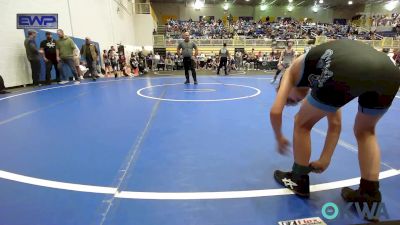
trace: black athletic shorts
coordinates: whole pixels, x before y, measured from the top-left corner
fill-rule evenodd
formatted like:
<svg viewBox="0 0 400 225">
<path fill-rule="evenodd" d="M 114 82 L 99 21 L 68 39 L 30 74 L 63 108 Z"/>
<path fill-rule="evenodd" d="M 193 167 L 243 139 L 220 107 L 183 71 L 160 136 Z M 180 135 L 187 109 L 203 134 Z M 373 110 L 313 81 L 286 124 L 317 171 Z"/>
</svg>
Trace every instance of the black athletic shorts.
<svg viewBox="0 0 400 225">
<path fill-rule="evenodd" d="M 306 55 L 303 64 L 303 73 L 297 87 L 310 87 L 311 91 L 307 98 L 310 104 L 322 110 L 330 112 L 334 112 L 358 96 L 359 108 L 360 112 L 371 115 L 377 115 L 385 113 L 389 108 L 399 89 L 400 83 L 400 70 L 395 66 L 387 55 L 359 41 L 347 40 L 339 40 L 322 44 L 310 50 Z"/>
</svg>

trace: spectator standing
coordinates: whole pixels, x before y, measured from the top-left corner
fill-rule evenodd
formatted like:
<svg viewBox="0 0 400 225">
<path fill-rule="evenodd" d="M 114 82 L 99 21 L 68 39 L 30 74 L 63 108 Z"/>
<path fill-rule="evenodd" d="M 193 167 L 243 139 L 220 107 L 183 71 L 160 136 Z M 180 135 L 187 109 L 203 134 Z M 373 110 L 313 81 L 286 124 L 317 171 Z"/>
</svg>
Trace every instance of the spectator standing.
<svg viewBox="0 0 400 225">
<path fill-rule="evenodd" d="M 206 61 L 207 59 L 205 54 L 203 52 L 201 55 L 200 53 L 199 62 L 199 68 L 201 69 L 205 69 L 206 67 Z"/>
<path fill-rule="evenodd" d="M 76 70 L 79 78 L 82 79 L 83 79 L 83 75 L 86 73 L 80 69 L 81 67 L 81 63 L 80 58 L 81 60 L 81 54 L 79 49 L 75 43 L 75 48 L 73 52 L 73 59 Z M 86 70 L 87 72 L 87 67 Z"/>
<path fill-rule="evenodd" d="M 126 77 L 127 75 L 126 71 L 125 73 L 126 62 L 126 58 L 123 52 L 120 52 L 119 55 L 118 60 L 120 72 L 121 71 Z"/>
<path fill-rule="evenodd" d="M 107 51 L 108 50 L 103 50 L 103 59 L 105 66 L 105 78 L 106 76 L 107 78 L 110 73 L 112 69 L 111 64 L 111 62 L 108 56 Z"/>
<path fill-rule="evenodd" d="M 253 70 L 256 68 L 257 67 L 255 67 L 257 63 L 255 50 L 254 47 L 250 53 L 249 52 L 249 57 L 248 61 L 250 64 L 250 69 Z"/>
<path fill-rule="evenodd" d="M 395 50 L 395 51 L 392 58 L 395 63 L 396 66 L 399 66 L 400 64 L 400 50 Z"/>
<path fill-rule="evenodd" d="M 157 70 L 159 71 L 161 68 L 164 72 L 166 68 L 166 66 L 165 61 L 163 57 L 161 55 L 161 57 L 157 65 Z"/>
<path fill-rule="evenodd" d="M 160 63 L 161 57 L 157 51 L 155 55 L 154 54 L 153 63 L 153 69 L 155 72 L 155 69 L 158 69 L 158 64 Z"/>
<path fill-rule="evenodd" d="M 132 53 L 129 61 L 131 69 L 132 69 L 132 73 L 135 74 L 135 71 L 138 69 L 139 63 L 135 55 Z"/>
<path fill-rule="evenodd" d="M 139 70 L 139 74 L 142 75 L 145 73 L 146 62 L 145 57 L 143 51 L 141 52 L 139 52 L 138 63 Z"/>
<path fill-rule="evenodd" d="M 94 82 L 97 78 L 97 64 L 99 53 L 95 45 L 92 43 L 90 38 L 86 36 L 85 40 L 85 44 L 81 47 L 81 51 L 82 55 L 86 61 L 87 65 L 87 66 Z"/>
<path fill-rule="evenodd" d="M 214 67 L 211 69 L 216 70 L 217 70 L 219 66 L 220 62 L 220 59 L 218 55 L 215 59 L 216 60 L 213 60 L 212 66 Z"/>
<path fill-rule="evenodd" d="M 250 69 L 250 58 L 247 52 L 245 52 L 243 56 L 243 64 L 244 68 L 246 71 Z"/>
<path fill-rule="evenodd" d="M 235 55 L 235 60 L 237 64 L 237 69 L 240 70 L 242 66 L 243 62 L 242 53 L 241 51 L 237 51 Z"/>
<path fill-rule="evenodd" d="M 49 85 L 51 84 L 51 71 L 53 67 L 54 66 L 56 74 L 56 81 L 59 82 L 61 81 L 58 66 L 56 51 L 56 42 L 53 38 L 51 32 L 46 32 L 46 39 L 41 42 L 40 47 L 41 53 L 45 62 L 46 68 L 46 84 Z"/>
<path fill-rule="evenodd" d="M 146 57 L 147 68 L 148 70 L 152 70 L 153 68 L 153 57 L 154 57 L 151 51 Z"/>
<path fill-rule="evenodd" d="M 28 32 L 28 36 L 25 40 L 24 45 L 26 50 L 26 54 L 29 61 L 31 65 L 32 77 L 34 87 L 35 86 L 39 86 L 39 78 L 41 71 L 40 54 L 35 41 L 36 40 L 37 32 L 34 30 L 29 30 Z"/>
<path fill-rule="evenodd" d="M 111 46 L 111 48 L 108 53 L 109 54 L 109 58 L 111 63 L 112 69 L 114 73 L 115 78 L 119 77 L 118 76 L 118 55 L 115 51 L 115 50 L 114 46 Z"/>
<path fill-rule="evenodd" d="M 173 70 L 174 68 L 174 63 L 171 57 L 172 56 L 167 56 L 166 61 L 165 59 L 166 69 L 169 70 Z"/>
<path fill-rule="evenodd" d="M 68 66 L 71 70 L 75 79 L 75 84 L 79 84 L 80 83 L 80 79 L 77 72 L 74 61 L 74 50 L 77 49 L 75 44 L 71 38 L 65 35 L 63 30 L 59 29 L 57 32 L 59 38 L 56 42 L 56 54 L 58 63 L 58 67 L 61 77 L 65 81 L 61 81 L 60 84 L 64 84 L 67 83 L 64 72 L 63 67 L 64 64 Z"/>
<path fill-rule="evenodd" d="M 233 70 L 237 70 L 235 58 L 234 60 L 234 57 L 230 57 L 229 70 L 229 72 Z"/>
</svg>

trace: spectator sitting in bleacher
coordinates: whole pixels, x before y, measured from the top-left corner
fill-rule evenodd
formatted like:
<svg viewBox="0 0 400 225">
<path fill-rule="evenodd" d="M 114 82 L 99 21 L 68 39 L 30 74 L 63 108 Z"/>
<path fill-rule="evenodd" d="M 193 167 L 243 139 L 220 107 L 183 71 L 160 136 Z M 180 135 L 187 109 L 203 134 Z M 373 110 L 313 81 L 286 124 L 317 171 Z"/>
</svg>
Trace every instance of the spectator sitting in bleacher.
<svg viewBox="0 0 400 225">
<path fill-rule="evenodd" d="M 174 63 L 171 56 L 167 56 L 166 61 L 165 59 L 166 70 L 174 70 Z"/>
<path fill-rule="evenodd" d="M 166 66 L 165 62 L 164 57 L 162 57 L 161 55 L 160 60 L 157 61 L 157 70 L 159 71 L 161 68 L 164 72 Z"/>
</svg>

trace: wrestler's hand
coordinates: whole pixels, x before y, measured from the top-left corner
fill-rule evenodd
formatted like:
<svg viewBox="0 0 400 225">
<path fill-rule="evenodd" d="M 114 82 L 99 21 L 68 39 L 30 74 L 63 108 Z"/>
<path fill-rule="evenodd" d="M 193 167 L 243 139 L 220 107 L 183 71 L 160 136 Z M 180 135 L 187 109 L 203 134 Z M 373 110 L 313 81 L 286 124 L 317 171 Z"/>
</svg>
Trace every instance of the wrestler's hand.
<svg viewBox="0 0 400 225">
<path fill-rule="evenodd" d="M 278 147 L 278 152 L 283 155 L 286 155 L 290 152 L 289 148 L 290 146 L 290 142 L 283 136 L 277 139 Z"/>
<path fill-rule="evenodd" d="M 328 167 L 330 163 L 330 160 L 326 159 L 320 159 L 316 161 L 310 163 L 310 165 L 313 169 L 313 171 L 311 172 L 317 173 L 321 173 L 325 171 Z"/>
</svg>

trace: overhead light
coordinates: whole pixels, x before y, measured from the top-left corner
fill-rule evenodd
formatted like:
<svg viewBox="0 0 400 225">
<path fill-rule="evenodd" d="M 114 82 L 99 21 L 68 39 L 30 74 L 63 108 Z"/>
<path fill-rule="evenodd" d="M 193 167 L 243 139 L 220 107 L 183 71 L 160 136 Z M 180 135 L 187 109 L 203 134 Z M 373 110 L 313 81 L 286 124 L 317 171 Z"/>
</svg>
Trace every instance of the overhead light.
<svg viewBox="0 0 400 225">
<path fill-rule="evenodd" d="M 323 4 L 324 1 L 323 0 L 319 0 L 319 3 L 322 4 Z"/>
<path fill-rule="evenodd" d="M 318 12 L 319 8 L 318 5 L 314 5 L 312 8 L 312 10 L 314 13 Z"/>
<path fill-rule="evenodd" d="M 250 0 L 245 0 L 246 2 L 250 2 Z"/>
<path fill-rule="evenodd" d="M 384 7 L 387 11 L 391 11 L 397 7 L 398 1 L 392 1 L 388 2 L 388 3 L 384 5 Z"/>
<path fill-rule="evenodd" d="M 353 3 L 354 2 L 350 0 L 349 2 L 348 0 L 348 5 L 352 5 Z"/>
<path fill-rule="evenodd" d="M 292 3 L 294 1 L 292 0 L 288 0 L 289 3 Z"/>
<path fill-rule="evenodd" d="M 261 6 L 260 4 L 260 9 L 261 11 L 265 11 L 268 7 L 268 5 L 266 4 L 262 4 Z"/>
<path fill-rule="evenodd" d="M 287 8 L 289 12 L 292 12 L 294 8 L 294 6 L 292 5 L 288 5 L 288 7 Z"/>
<path fill-rule="evenodd" d="M 229 8 L 229 3 L 225 2 L 223 6 L 223 8 L 226 12 Z"/>
<path fill-rule="evenodd" d="M 204 7 L 205 3 L 205 0 L 195 0 L 194 4 L 194 8 L 196 9 L 200 9 Z"/>
</svg>

